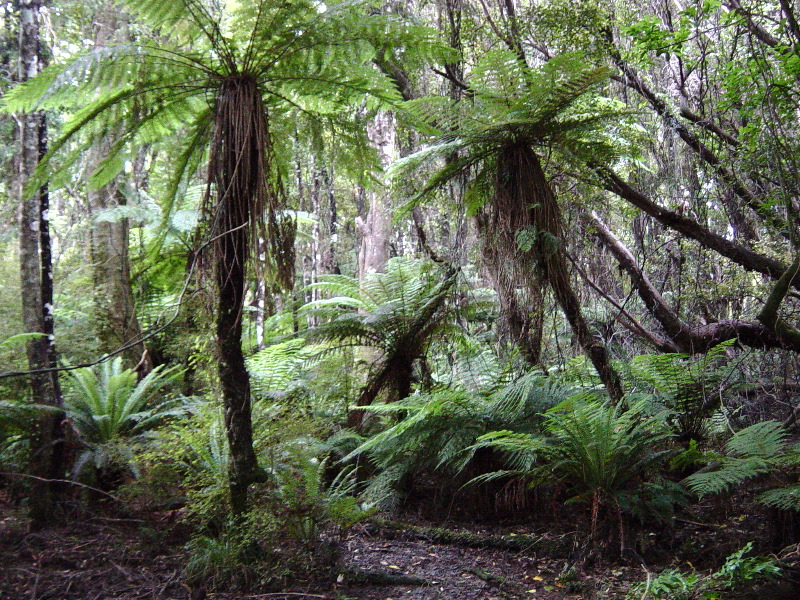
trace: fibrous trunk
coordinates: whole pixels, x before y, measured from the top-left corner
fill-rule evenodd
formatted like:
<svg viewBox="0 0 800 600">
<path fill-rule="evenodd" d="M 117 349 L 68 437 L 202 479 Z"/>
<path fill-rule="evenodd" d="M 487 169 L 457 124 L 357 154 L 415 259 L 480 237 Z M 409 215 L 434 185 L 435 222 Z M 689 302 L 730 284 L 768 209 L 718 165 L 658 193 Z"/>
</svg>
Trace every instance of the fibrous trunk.
<svg viewBox="0 0 800 600">
<path fill-rule="evenodd" d="M 245 272 L 250 246 L 251 224 L 259 224 L 269 200 L 266 151 L 268 140 L 266 113 L 255 80 L 242 76 L 223 81 L 217 100 L 215 128 L 211 152 L 209 175 L 210 184 L 206 207 L 214 241 L 215 276 L 218 294 L 216 325 L 219 365 L 218 370 L 223 393 L 225 423 L 230 452 L 229 468 L 231 500 L 234 512 L 240 514 L 246 510 L 248 485 L 261 478 L 253 445 L 249 380 L 241 345 L 242 317 L 245 289 Z"/>
<path fill-rule="evenodd" d="M 622 397 L 623 391 L 619 377 L 611 365 L 605 346 L 601 340 L 592 333 L 582 313 L 580 303 L 571 284 L 565 253 L 560 209 L 537 156 L 527 143 L 517 143 L 503 150 L 498 159 L 495 198 L 496 210 L 505 215 L 507 227 L 515 227 L 514 232 L 526 231 L 525 235 L 520 238 L 521 244 L 517 254 L 508 258 L 513 259 L 529 246 L 542 277 L 550 286 L 556 299 L 572 329 L 577 340 L 597 371 L 611 399 L 615 402 Z M 520 273 L 532 267 L 522 264 Z M 526 210 L 526 218 L 515 213 Z"/>
</svg>

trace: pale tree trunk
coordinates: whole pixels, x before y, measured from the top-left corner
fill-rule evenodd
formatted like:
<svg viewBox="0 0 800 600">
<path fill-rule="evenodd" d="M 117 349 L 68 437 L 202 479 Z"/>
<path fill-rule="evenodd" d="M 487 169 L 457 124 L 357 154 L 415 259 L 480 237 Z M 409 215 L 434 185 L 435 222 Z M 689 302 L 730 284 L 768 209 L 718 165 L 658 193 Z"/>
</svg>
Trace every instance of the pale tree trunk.
<svg viewBox="0 0 800 600">
<path fill-rule="evenodd" d="M 141 339 L 142 331 L 135 312 L 135 304 L 131 284 L 129 249 L 129 223 L 127 218 L 116 218 L 112 220 L 96 220 L 93 225 L 90 238 L 91 260 L 93 267 L 93 292 L 95 328 L 101 351 L 105 353 L 113 352 L 137 339 Z M 103 211 L 125 205 L 126 200 L 113 180 L 109 185 L 88 191 L 88 205 L 93 216 Z M 95 20 L 95 48 L 103 48 L 114 40 L 121 25 L 117 12 L 106 6 L 98 13 L 100 17 Z M 123 354 L 130 366 L 141 364 L 147 370 L 147 361 L 144 344 L 139 343 L 126 350 Z M 89 173 L 98 166 L 113 143 L 109 137 L 91 151 L 89 162 Z"/>
<path fill-rule="evenodd" d="M 389 258 L 389 247 L 392 230 L 392 207 L 391 196 L 387 187 L 376 191 L 373 187 L 368 193 L 368 209 L 365 220 L 357 216 L 356 224 L 361 234 L 361 245 L 358 257 L 358 268 L 359 280 L 363 282 L 367 275 L 383 271 Z M 394 161 L 396 144 L 395 134 L 396 120 L 393 113 L 384 111 L 377 114 L 367 125 L 368 137 L 379 153 L 382 169 L 386 170 Z M 368 364 L 376 364 L 380 358 L 380 352 L 371 348 L 361 348 L 359 361 Z M 348 426 L 360 429 L 365 417 L 364 410 L 351 410 L 348 415 Z M 369 377 L 362 394 L 369 394 Z"/>
<path fill-rule="evenodd" d="M 358 217 L 356 222 L 362 236 L 359 257 L 359 276 L 362 280 L 367 274 L 383 271 L 389 257 L 389 247 L 392 229 L 392 207 L 391 196 L 388 189 L 368 191 L 368 211 L 365 219 Z M 384 170 L 390 166 L 395 158 L 395 142 L 396 120 L 392 112 L 380 112 L 369 122 L 367 131 L 370 140 L 377 149 Z"/>
<path fill-rule="evenodd" d="M 137 318 L 131 284 L 129 252 L 129 226 L 127 217 L 115 221 L 97 220 L 93 225 L 90 238 L 91 258 L 93 269 L 95 328 L 102 352 L 112 352 L 136 339 L 140 339 L 142 331 Z M 125 201 L 113 183 L 88 193 L 89 206 L 94 216 L 104 210 L 124 205 Z M 126 350 L 124 354 L 131 366 L 140 362 L 144 356 L 144 344 L 140 343 Z"/>
<path fill-rule="evenodd" d="M 20 271 L 23 324 L 26 333 L 43 333 L 42 337 L 28 342 L 26 349 L 29 368 L 33 370 L 49 369 L 55 352 L 52 333 L 52 267 L 50 257 L 47 192 L 44 188 L 27 197 L 23 192 L 23 188 L 32 175 L 46 143 L 44 115 L 40 112 L 20 115 L 20 153 L 18 181 L 20 243 Z M 52 480 L 61 478 L 63 474 L 63 434 L 61 413 L 47 412 L 37 419 L 34 427 L 29 469 L 36 478 L 32 486 L 30 502 L 31 516 L 34 526 L 54 518 L 53 503 L 58 489 Z M 20 4 L 20 82 L 35 77 L 41 69 L 39 30 L 40 4 L 39 0 L 22 0 Z M 33 402 L 42 405 L 61 406 L 56 373 L 32 373 L 30 380 Z M 48 280 L 43 287 L 43 274 Z M 43 257 L 48 262 L 42 265 Z"/>
</svg>

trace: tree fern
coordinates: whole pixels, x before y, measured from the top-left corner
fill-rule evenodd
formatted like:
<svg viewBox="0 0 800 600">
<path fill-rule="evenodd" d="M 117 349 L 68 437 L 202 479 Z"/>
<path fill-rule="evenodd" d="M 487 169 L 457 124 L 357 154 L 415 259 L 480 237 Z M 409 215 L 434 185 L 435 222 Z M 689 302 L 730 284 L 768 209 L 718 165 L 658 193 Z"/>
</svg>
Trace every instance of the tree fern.
<svg viewBox="0 0 800 600">
<path fill-rule="evenodd" d="M 372 366 L 365 385 L 357 402 L 359 406 L 371 405 L 382 390 L 387 389 L 395 401 L 410 395 L 414 363 L 425 356 L 433 340 L 444 332 L 452 313 L 448 303 L 458 273 L 448 269 L 443 275 L 432 272 L 429 266 L 419 261 L 395 258 L 387 264 L 385 273 L 372 274 L 359 284 L 355 279 L 342 276 L 327 276 L 311 287 L 333 296 L 308 303 L 303 309 L 316 317 L 321 323 L 307 332 L 307 337 L 313 341 L 365 347 L 377 350 L 380 354 Z M 351 421 L 351 426 L 360 423 L 360 411 Z"/>
<path fill-rule="evenodd" d="M 477 390 L 470 389 L 472 382 L 460 388 L 456 385 L 437 388 L 426 393 L 418 393 L 399 403 L 374 407 L 374 411 L 381 415 L 393 416 L 402 413 L 403 419 L 364 441 L 343 458 L 349 460 L 359 457 L 367 458 L 379 470 L 366 493 L 373 500 L 380 499 L 383 492 L 391 496 L 398 494 L 405 478 L 422 469 L 432 469 L 446 475 L 457 475 L 469 465 L 480 446 L 475 443 L 491 431 L 505 429 L 514 431 L 517 440 L 530 440 L 529 433 L 537 430 L 542 422 L 541 413 L 569 396 L 572 391 L 569 387 L 555 385 L 540 373 L 533 372 L 522 376 L 511 382 L 500 380 Z M 529 456 L 525 464 L 530 467 Z"/>
<path fill-rule="evenodd" d="M 739 373 L 736 362 L 728 360 L 727 355 L 734 340 L 717 345 L 699 359 L 682 354 L 641 355 L 634 358 L 627 366 L 630 383 L 640 390 L 644 391 L 670 411 L 668 418 L 676 433 L 681 439 L 702 439 L 706 434 L 707 419 L 719 408 L 723 393 L 739 381 Z"/>
<path fill-rule="evenodd" d="M 643 487 L 653 476 L 656 467 L 666 461 L 669 451 L 658 448 L 669 437 L 656 418 L 647 415 L 646 404 L 636 403 L 626 409 L 592 401 L 587 402 L 575 396 L 550 409 L 541 432 L 526 433 L 507 430 L 492 431 L 478 438 L 475 448 L 491 448 L 503 454 L 507 468 L 479 476 L 472 482 L 479 484 L 498 478 L 521 478 L 533 485 L 562 483 L 568 487 L 572 495 L 569 501 L 581 501 L 591 505 L 593 535 L 598 527 L 600 511 L 606 508 L 612 515 L 622 511 L 640 514 L 647 512 L 645 504 L 653 501 L 641 493 Z M 659 501 L 657 510 L 669 511 L 677 498 L 673 494 L 666 504 Z M 651 485 L 657 493 L 652 497 L 659 498 L 664 486 Z"/>
</svg>

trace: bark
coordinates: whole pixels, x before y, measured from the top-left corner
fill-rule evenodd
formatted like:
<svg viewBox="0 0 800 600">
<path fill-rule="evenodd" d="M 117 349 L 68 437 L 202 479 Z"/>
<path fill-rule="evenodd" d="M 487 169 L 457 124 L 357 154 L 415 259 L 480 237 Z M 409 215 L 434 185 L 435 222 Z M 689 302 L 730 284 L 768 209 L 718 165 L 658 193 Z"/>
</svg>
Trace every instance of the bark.
<svg viewBox="0 0 800 600">
<path fill-rule="evenodd" d="M 230 489 L 232 508 L 235 514 L 243 514 L 247 507 L 247 489 L 250 483 L 258 480 L 259 471 L 252 441 L 251 405 L 249 378 L 241 345 L 242 325 L 242 313 L 245 285 L 245 261 L 248 233 L 243 227 L 221 236 L 216 278 L 218 295 L 216 330 L 219 359 L 218 371 L 223 392 L 225 424 L 230 451 Z"/>
<path fill-rule="evenodd" d="M 224 81 L 218 93 L 209 167 L 209 184 L 205 209 L 212 227 L 215 274 L 217 293 L 216 332 L 219 364 L 218 372 L 222 389 L 227 439 L 230 449 L 229 478 L 231 509 L 238 518 L 247 511 L 248 485 L 266 480 L 266 473 L 259 467 L 253 446 L 250 388 L 242 347 L 242 318 L 245 294 L 246 264 L 259 224 L 269 212 L 269 234 L 261 230 L 259 234 L 276 236 L 268 241 L 271 248 L 286 243 L 274 212 L 282 207 L 284 198 L 271 185 L 268 179 L 269 165 L 265 154 L 270 145 L 267 113 L 256 81 L 249 77 L 233 77 Z M 284 265 L 273 255 L 279 280 L 289 274 L 279 271 Z M 220 192 L 212 194 L 212 187 Z"/>
<path fill-rule="evenodd" d="M 788 293 L 793 280 L 797 282 L 800 278 L 800 255 L 798 255 L 793 264 L 776 283 L 764 306 L 757 316 L 758 321 L 781 339 L 785 343 L 800 350 L 800 331 L 781 318 L 778 313 L 779 308 L 783 300 Z"/>
<path fill-rule="evenodd" d="M 733 319 L 722 320 L 701 325 L 688 324 L 681 320 L 677 313 L 669 306 L 644 272 L 640 268 L 632 254 L 601 220 L 594 211 L 590 217 L 598 236 L 617 260 L 621 268 L 628 273 L 637 292 L 650 313 L 681 352 L 688 354 L 704 353 L 722 342 L 735 339 L 744 345 L 760 349 L 777 348 L 800 351 L 800 341 L 782 337 L 762 322 Z M 784 284 L 788 287 L 790 277 L 783 278 Z"/>
<path fill-rule="evenodd" d="M 131 283 L 129 248 L 129 224 L 127 218 L 112 220 L 96 220 L 91 231 L 90 240 L 91 259 L 93 268 L 93 295 L 95 318 L 95 329 L 102 352 L 111 352 L 143 336 L 137 317 Z M 104 210 L 125 205 L 125 200 L 114 182 L 100 189 L 88 191 L 89 209 L 95 214 Z M 130 365 L 138 364 L 145 353 L 144 343 L 132 347 L 123 353 Z"/>
<path fill-rule="evenodd" d="M 129 247 L 129 220 L 125 217 L 120 218 L 95 220 L 90 235 L 90 250 L 93 269 L 93 293 L 95 328 L 101 351 L 107 354 L 142 337 L 142 331 L 137 318 L 131 282 Z M 92 215 L 127 204 L 125 198 L 118 188 L 116 180 L 98 189 L 89 189 L 87 200 Z M 103 48 L 119 36 L 120 25 L 116 13 L 106 6 L 95 21 L 95 48 Z M 99 166 L 112 144 L 110 136 L 90 152 L 88 172 L 92 172 Z M 146 359 L 144 343 L 128 348 L 123 354 L 130 367 Z M 143 365 L 146 371 L 149 365 Z"/>
<path fill-rule="evenodd" d="M 561 210 L 543 171 L 538 156 L 526 144 L 518 144 L 506 150 L 499 163 L 508 165 L 509 172 L 499 171 L 495 203 L 504 195 L 515 199 L 516 204 L 526 207 L 530 212 L 531 234 L 535 236 L 534 248 L 544 280 L 548 283 L 578 342 L 594 366 L 612 401 L 619 401 L 624 394 L 619 376 L 613 368 L 604 343 L 601 339 L 592 333 L 582 313 L 580 303 L 570 281 L 570 271 L 567 265 Z"/>
<path fill-rule="evenodd" d="M 357 225 L 362 235 L 361 248 L 359 255 L 359 276 L 362 280 L 367 274 L 383 271 L 389 256 L 389 245 L 392 229 L 392 213 L 391 198 L 387 188 L 368 192 L 369 199 L 368 212 L 365 219 L 357 218 Z M 375 116 L 368 125 L 368 137 L 378 151 L 382 166 L 386 170 L 395 159 L 395 140 L 396 120 L 393 113 L 384 111 Z"/>
<path fill-rule="evenodd" d="M 731 241 L 709 230 L 695 221 L 676 212 L 663 208 L 629 184 L 625 182 L 612 170 L 605 168 L 597 168 L 596 171 L 603 181 L 604 187 L 649 215 L 664 225 L 698 242 L 703 246 L 724 256 L 747 270 L 761 273 L 775 279 L 780 278 L 786 270 L 785 266 L 778 261 L 764 256 Z M 800 288 L 796 281 L 794 287 Z"/>
<path fill-rule="evenodd" d="M 20 248 L 20 272 L 23 325 L 25 333 L 43 333 L 42 337 L 27 342 L 26 350 L 29 370 L 50 369 L 54 348 L 54 339 L 52 333 L 52 270 L 47 222 L 48 198 L 45 188 L 26 197 L 23 188 L 32 175 L 46 144 L 45 122 L 43 113 L 29 113 L 20 116 L 20 154 L 18 180 Z M 29 469 L 34 476 L 30 500 L 30 512 L 34 527 L 55 517 L 53 508 L 59 489 L 52 480 L 61 479 L 63 467 L 63 441 L 62 414 L 48 412 L 37 418 L 33 428 L 32 447 Z M 36 0 L 22 0 L 20 4 L 20 82 L 35 77 L 41 68 L 39 30 L 40 1 Z M 37 404 L 61 406 L 56 373 L 35 373 L 30 376 L 32 401 Z M 48 279 L 43 292 L 44 277 Z M 42 241 L 45 249 L 42 255 Z"/>
<path fill-rule="evenodd" d="M 526 362 L 532 366 L 540 365 L 541 358 L 544 318 L 543 304 L 544 300 L 543 287 L 545 283 L 530 265 L 521 267 L 516 261 L 510 261 L 509 257 L 517 255 L 519 251 L 515 233 L 527 228 L 527 221 L 506 226 L 500 225 L 491 205 L 477 215 L 476 221 L 478 232 L 482 241 L 482 252 L 485 264 L 500 303 L 500 317 L 498 325 L 501 339 L 506 334 L 510 342 L 518 348 Z M 516 213 L 525 219 L 527 212 L 524 208 Z"/>
</svg>

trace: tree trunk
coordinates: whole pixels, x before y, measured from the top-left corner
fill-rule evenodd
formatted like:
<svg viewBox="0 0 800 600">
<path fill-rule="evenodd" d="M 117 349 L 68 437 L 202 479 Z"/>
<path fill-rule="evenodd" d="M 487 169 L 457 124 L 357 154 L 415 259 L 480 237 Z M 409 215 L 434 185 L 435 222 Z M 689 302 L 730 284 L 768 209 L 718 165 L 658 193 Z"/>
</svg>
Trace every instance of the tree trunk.
<svg viewBox="0 0 800 600">
<path fill-rule="evenodd" d="M 242 227 L 221 237 L 221 253 L 218 258 L 217 277 L 218 300 L 216 330 L 219 355 L 218 371 L 223 392 L 225 424 L 230 451 L 230 493 L 233 512 L 238 515 L 244 513 L 247 507 L 247 486 L 255 480 L 258 469 L 257 460 L 253 448 L 249 378 L 241 345 L 242 325 L 242 310 L 244 298 L 245 278 L 244 258 L 247 244 L 247 232 Z"/>
<path fill-rule="evenodd" d="M 267 474 L 259 468 L 253 445 L 250 388 L 242 347 L 242 321 L 245 291 L 246 264 L 250 254 L 251 238 L 262 234 L 271 248 L 284 247 L 283 230 L 276 214 L 283 200 L 269 179 L 269 166 L 266 155 L 270 144 L 267 113 L 256 81 L 248 77 L 233 77 L 224 81 L 218 93 L 212 146 L 210 150 L 209 181 L 205 210 L 211 227 L 217 294 L 216 332 L 219 364 L 218 371 L 222 389 L 226 432 L 230 450 L 229 479 L 231 505 L 234 515 L 241 516 L 247 509 L 247 491 L 250 484 L 265 480 Z M 292 252 L 283 257 L 273 254 L 269 257 L 275 264 L 277 280 L 284 284 L 291 279 L 282 260 L 295 259 Z M 253 226 L 263 224 L 264 214 L 268 215 L 267 226 L 256 232 Z"/>
<path fill-rule="evenodd" d="M 129 224 L 127 218 L 109 220 L 101 219 L 94 222 L 90 239 L 91 259 L 93 267 L 93 295 L 96 331 L 101 350 L 106 353 L 112 352 L 134 340 L 141 339 L 142 331 L 137 318 L 131 283 L 129 251 Z M 125 200 L 113 182 L 102 188 L 88 191 L 88 200 L 91 212 L 96 215 L 101 211 L 125 205 Z M 140 343 L 123 352 L 130 366 L 137 364 L 144 355 L 144 344 Z M 99 161 L 100 154 L 94 154 Z"/>
<path fill-rule="evenodd" d="M 18 181 L 20 241 L 20 277 L 22 293 L 23 330 L 28 333 L 42 333 L 42 337 L 29 341 L 26 347 L 29 370 L 47 369 L 51 367 L 50 356 L 54 351 L 52 331 L 52 264 L 42 265 L 42 241 L 45 245 L 44 256 L 50 262 L 49 243 L 47 192 L 44 188 L 26 197 L 22 190 L 33 174 L 46 142 L 44 115 L 40 113 L 28 113 L 20 116 L 20 153 Z M 62 413 L 48 413 L 37 418 L 33 432 L 29 470 L 35 477 L 30 499 L 30 512 L 34 527 L 54 518 L 53 505 L 58 489 L 52 480 L 63 477 L 62 452 L 63 444 Z M 40 1 L 36 0 L 22 0 L 20 4 L 20 81 L 25 81 L 35 76 L 41 70 L 39 28 Z M 60 407 L 61 400 L 57 393 L 57 374 L 43 372 L 32 374 L 30 380 L 33 403 Z M 43 273 L 49 279 L 43 294 Z M 49 301 L 45 306 L 44 297 Z"/>
<path fill-rule="evenodd" d="M 95 328 L 101 351 L 105 353 L 113 352 L 142 337 L 142 331 L 137 318 L 131 282 L 129 252 L 129 222 L 127 218 L 96 219 L 90 234 L 90 249 L 93 268 L 93 292 Z M 126 201 L 115 180 L 99 189 L 89 189 L 87 196 L 90 212 L 94 216 L 103 211 L 126 205 Z M 117 13 L 106 6 L 95 21 L 95 48 L 103 48 L 114 42 L 114 38 L 119 38 L 121 29 Z M 88 172 L 92 172 L 99 166 L 112 144 L 112 138 L 108 137 L 90 153 Z M 146 356 L 144 344 L 140 343 L 126 350 L 123 354 L 130 366 L 136 365 Z"/>
<path fill-rule="evenodd" d="M 535 253 L 544 279 L 551 286 L 556 300 L 568 321 L 578 342 L 594 366 L 612 401 L 619 401 L 623 395 L 622 385 L 618 375 L 612 366 L 604 343 L 592 333 L 582 313 L 579 301 L 572 287 L 565 253 L 561 211 L 536 154 L 527 144 L 519 143 L 504 150 L 499 161 L 495 201 L 528 210 L 530 227 L 527 231 L 528 241 Z"/>
<path fill-rule="evenodd" d="M 359 276 L 362 280 L 367 274 L 383 271 L 389 256 L 389 245 L 392 228 L 392 211 L 390 195 L 386 189 L 379 191 L 369 191 L 368 212 L 365 219 L 357 218 L 357 224 L 362 235 L 361 248 L 359 255 Z M 391 165 L 395 157 L 395 138 L 396 120 L 393 113 L 384 111 L 375 116 L 368 125 L 368 135 L 370 140 L 377 149 L 384 169 Z"/>
</svg>

